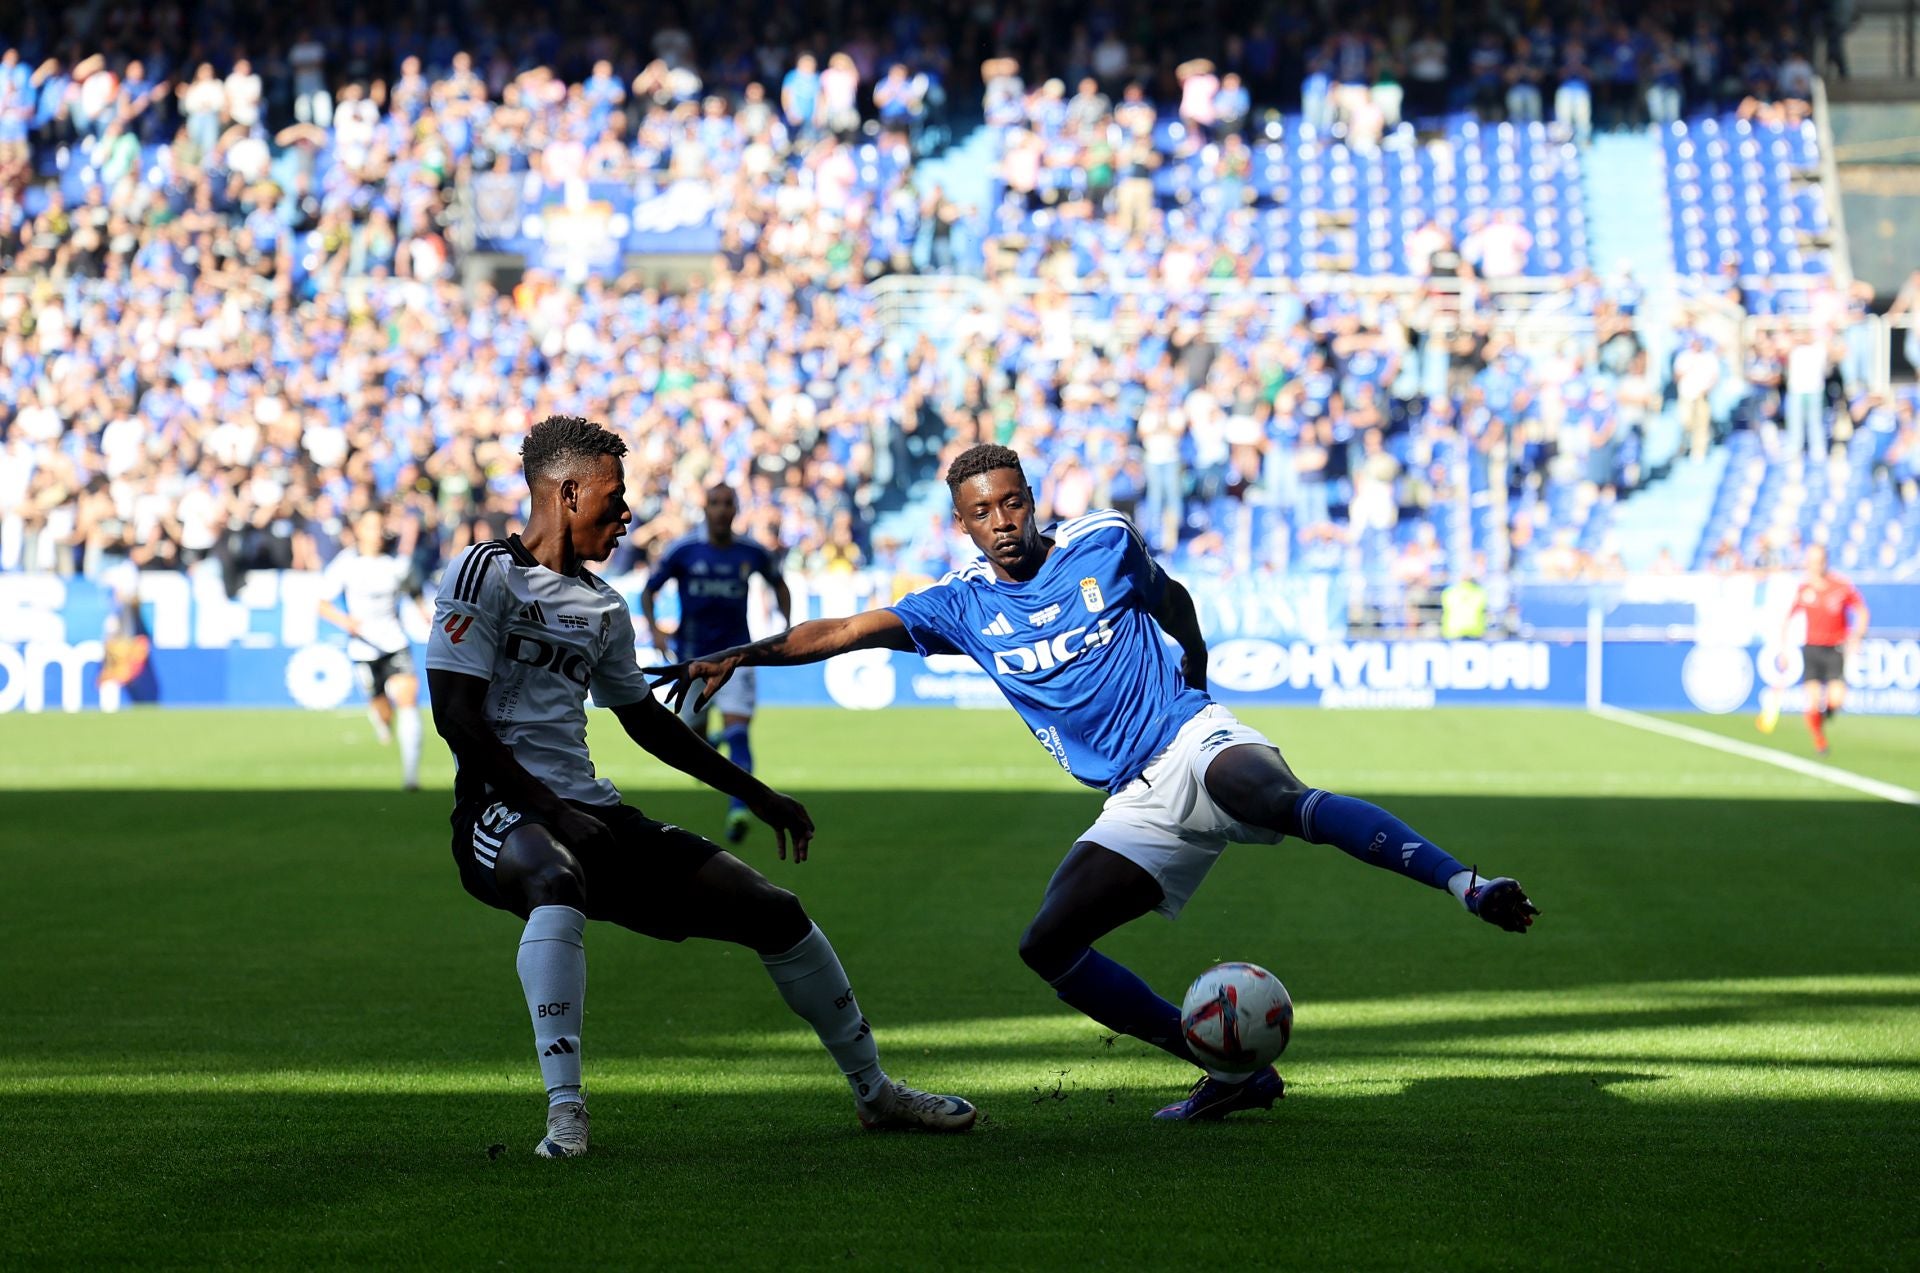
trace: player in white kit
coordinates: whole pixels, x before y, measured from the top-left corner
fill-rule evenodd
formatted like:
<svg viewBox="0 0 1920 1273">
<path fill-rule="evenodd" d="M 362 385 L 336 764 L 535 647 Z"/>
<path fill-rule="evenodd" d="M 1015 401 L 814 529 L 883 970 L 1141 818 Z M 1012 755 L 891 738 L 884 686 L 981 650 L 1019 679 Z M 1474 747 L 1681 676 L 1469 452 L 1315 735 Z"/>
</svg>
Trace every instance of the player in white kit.
<svg viewBox="0 0 1920 1273">
<path fill-rule="evenodd" d="M 327 599 L 319 603 L 320 616 L 349 632 L 349 656 L 355 661 L 360 682 L 369 699 L 369 716 L 381 745 L 398 736 L 405 789 L 417 791 L 422 731 L 417 705 L 419 685 L 400 611 L 401 597 L 410 595 L 418 606 L 419 592 L 408 561 L 387 552 L 384 520 L 379 510 L 367 509 L 354 522 L 354 544 L 337 555 L 322 573 Z M 344 600 L 344 609 L 334 601 Z"/>
<path fill-rule="evenodd" d="M 583 565 L 609 556 L 629 521 L 618 436 L 583 419 L 554 416 L 531 429 L 521 455 L 533 499 L 524 534 L 475 545 L 450 562 L 436 604 L 427 662 L 435 725 L 458 759 L 452 849 L 463 885 L 476 898 L 525 920 L 517 959 L 548 1099 L 548 1127 L 535 1153 L 557 1159 L 586 1153 L 589 1133 L 580 1056 L 587 918 L 605 920 L 666 941 L 698 937 L 741 944 L 758 953 L 785 1002 L 810 1025 L 850 1083 L 861 1123 L 868 1127 L 964 1132 L 976 1119 L 969 1102 L 896 1084 L 880 1067 L 875 1041 L 834 950 L 795 897 L 713 843 L 626 806 L 613 784 L 596 774 L 585 740 L 587 693 L 614 714 L 631 739 L 664 763 L 740 800 L 774 830 L 780 855 L 804 862 L 814 829 L 805 808 L 734 765 L 654 698 L 638 665 L 632 619 L 621 596 Z"/>
</svg>

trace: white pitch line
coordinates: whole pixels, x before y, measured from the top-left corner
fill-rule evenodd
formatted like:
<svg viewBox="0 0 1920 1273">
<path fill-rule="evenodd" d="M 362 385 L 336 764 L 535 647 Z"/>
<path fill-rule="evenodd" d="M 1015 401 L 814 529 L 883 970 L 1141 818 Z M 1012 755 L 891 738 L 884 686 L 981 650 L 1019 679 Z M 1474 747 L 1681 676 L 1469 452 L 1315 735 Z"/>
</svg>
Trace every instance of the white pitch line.
<svg viewBox="0 0 1920 1273">
<path fill-rule="evenodd" d="M 1920 807 L 1920 792 L 1855 774 L 1835 767 L 1632 711 L 1601 703 L 1590 706 L 1590 713 L 1603 719 L 1704 746 L 1729 754 L 1764 763 L 1893 802 Z"/>
</svg>

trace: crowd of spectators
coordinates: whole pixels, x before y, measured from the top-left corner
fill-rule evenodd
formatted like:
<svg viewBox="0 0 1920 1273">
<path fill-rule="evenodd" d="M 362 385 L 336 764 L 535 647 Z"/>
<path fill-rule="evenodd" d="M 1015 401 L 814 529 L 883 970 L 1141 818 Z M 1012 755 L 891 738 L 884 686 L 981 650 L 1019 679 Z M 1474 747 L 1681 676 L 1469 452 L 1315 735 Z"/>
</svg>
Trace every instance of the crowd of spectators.
<svg viewBox="0 0 1920 1273">
<path fill-rule="evenodd" d="M 517 438 L 547 412 L 587 413 L 628 434 L 636 528 L 613 569 L 632 568 L 688 527 L 705 483 L 736 483 L 748 533 L 783 549 L 793 569 L 939 571 L 955 547 L 940 531 L 874 536 L 875 523 L 957 448 L 989 438 L 1022 448 L 1050 513 L 1110 504 L 1133 511 L 1160 548 L 1238 569 L 1363 565 L 1407 580 L 1457 567 L 1487 536 L 1447 515 L 1461 504 L 1492 510 L 1524 552 L 1569 508 L 1602 505 L 1643 478 L 1646 430 L 1670 382 L 1692 389 L 1679 364 L 1649 367 L 1630 291 L 1575 271 L 1567 290 L 1578 338 L 1522 351 L 1472 298 L 1471 281 L 1528 229 L 1497 218 L 1464 237 L 1423 225 L 1422 264 L 1470 285 L 1408 296 L 1364 289 L 1219 307 L 1199 300 L 1192 285 L 1235 264 L 1166 248 L 1162 210 L 1131 208 L 1117 149 L 1093 206 L 1150 289 L 1122 299 L 1093 340 L 1062 287 L 1007 296 L 949 341 L 888 342 L 866 283 L 897 269 L 996 271 L 990 223 L 911 179 L 946 94 L 974 73 L 956 54 L 990 46 L 978 79 L 986 118 L 1115 120 L 1161 108 L 1221 139 L 1324 74 L 1343 127 L 1394 97 L 1378 90 L 1404 72 L 1403 110 L 1421 109 L 1433 52 L 1406 5 L 1345 13 L 1352 29 L 1327 29 L 1276 7 L 1192 55 L 1220 12 L 1178 33 L 1149 8 L 1031 4 L 1009 17 L 955 5 L 854 15 L 816 36 L 787 10 L 656 16 L 645 40 L 553 29 L 501 4 L 472 3 L 458 25 L 326 6 L 236 27 L 191 4 L 145 7 L 116 32 L 26 23 L 0 62 L 0 569 L 184 568 L 211 559 L 235 586 L 249 567 L 318 567 L 359 509 L 384 505 L 423 569 L 518 517 Z M 710 185 L 722 234 L 710 264 L 667 291 L 639 277 L 566 281 L 534 269 L 506 291 L 460 277 L 461 202 L 476 179 L 503 174 Z M 1633 48 L 1659 24 L 1590 10 L 1531 32 L 1492 27 L 1444 46 L 1449 83 L 1472 92 L 1475 49 L 1595 48 L 1617 26 Z M 1715 73 L 1726 79 L 1759 33 L 1721 24 Z M 1812 409 L 1789 389 L 1785 446 L 1810 445 Z M 1911 424 L 1895 427 L 1890 462 L 1912 464 Z M 1372 79 L 1365 103 L 1340 89 Z"/>
<path fill-rule="evenodd" d="M 1059 4 L 1031 6 L 1051 14 L 1047 24 L 1012 22 L 997 32 L 1013 56 L 986 64 L 988 117 L 995 117 L 994 67 L 1019 63 L 1035 83 L 1055 78 L 1070 91 L 1082 84 L 1116 102 L 1136 84 L 1153 100 L 1178 103 L 1181 119 L 1198 128 L 1236 131 L 1263 107 L 1297 111 L 1320 131 L 1374 137 L 1406 120 L 1472 110 L 1486 120 L 1557 121 L 1582 140 L 1595 128 L 1675 120 L 1685 112 L 1728 111 L 1769 116 L 1802 111 L 1811 96 L 1815 49 L 1824 50 L 1828 69 L 1844 74 L 1844 6 L 1816 0 L 1749 8 L 1731 5 L 1681 6 L 1626 1 L 1613 3 L 1452 6 L 1444 29 L 1430 5 L 1361 2 L 1327 8 L 1269 5 L 1223 13 L 1224 7 L 1161 7 Z M 1038 37 L 1065 30 L 1066 41 Z"/>
<path fill-rule="evenodd" d="M 907 481 L 905 435 L 926 388 L 922 354 L 883 350 L 860 280 L 910 263 L 920 224 L 952 226 L 960 211 L 908 184 L 916 142 L 937 119 L 944 54 L 912 22 L 894 21 L 881 41 L 863 27 L 834 50 L 785 38 L 772 17 L 744 63 L 730 51 L 696 61 L 692 36 L 668 18 L 640 52 L 608 40 L 564 40 L 498 5 L 457 45 L 444 18 L 424 34 L 358 9 L 323 26 L 250 30 L 249 42 L 161 7 L 103 52 L 70 59 L 32 25 L 0 59 L 0 347 L 0 568 L 94 570 L 118 558 L 156 569 L 216 559 L 234 586 L 249 567 L 319 565 L 358 509 L 385 503 L 425 569 L 475 536 L 504 532 L 520 506 L 514 445 L 530 421 L 559 410 L 604 417 L 636 439 L 632 487 L 640 523 L 628 560 L 686 529 L 686 500 L 722 477 L 739 483 L 751 530 L 810 568 L 858 563 L 874 500 Z M 713 266 L 667 295 L 634 279 L 570 286 L 532 270 L 505 296 L 458 276 L 459 202 L 475 178 L 509 174 L 562 184 L 581 177 L 663 185 L 694 177 L 711 188 L 723 233 Z M 849 154 L 856 140 L 874 150 L 889 180 L 864 183 Z M 591 55 L 575 77 L 554 68 Z"/>
</svg>

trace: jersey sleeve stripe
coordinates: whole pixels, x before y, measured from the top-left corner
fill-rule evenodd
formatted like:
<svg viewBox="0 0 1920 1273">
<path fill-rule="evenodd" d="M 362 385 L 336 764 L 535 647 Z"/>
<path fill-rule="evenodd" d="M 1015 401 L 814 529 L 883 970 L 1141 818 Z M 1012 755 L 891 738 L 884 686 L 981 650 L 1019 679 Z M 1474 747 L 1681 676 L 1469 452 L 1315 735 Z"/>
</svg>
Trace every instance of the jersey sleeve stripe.
<svg viewBox="0 0 1920 1273">
<path fill-rule="evenodd" d="M 1124 515 L 1115 510 L 1095 510 L 1063 523 L 1062 530 L 1068 533 L 1076 533 L 1109 523 L 1128 524 Z"/>
<path fill-rule="evenodd" d="M 505 547 L 497 542 L 489 542 L 473 553 L 456 587 L 455 594 L 456 599 L 471 604 L 478 604 L 486 572 L 494 560 L 506 553 Z"/>
<path fill-rule="evenodd" d="M 461 564 L 453 591 L 454 599 L 462 599 L 468 582 L 479 559 L 484 556 L 484 545 L 470 548 Z"/>
<path fill-rule="evenodd" d="M 501 544 L 492 552 L 488 554 L 485 560 L 476 571 L 470 587 L 470 601 L 477 605 L 481 601 L 486 575 L 494 566 L 511 560 L 512 554 L 505 545 Z"/>
<path fill-rule="evenodd" d="M 489 555 L 484 545 L 470 551 L 464 563 L 454 591 L 455 600 L 467 601 L 471 582 L 481 562 Z"/>
<path fill-rule="evenodd" d="M 990 568 L 983 560 L 973 562 L 949 572 L 941 578 L 935 586 L 944 586 L 976 579 L 984 581 L 991 579 Z"/>
<path fill-rule="evenodd" d="M 1060 542 L 1070 542 L 1093 531 L 1110 527 L 1122 529 L 1131 535 L 1135 533 L 1131 523 L 1121 514 L 1109 511 L 1089 514 L 1062 525 L 1057 536 Z"/>
</svg>

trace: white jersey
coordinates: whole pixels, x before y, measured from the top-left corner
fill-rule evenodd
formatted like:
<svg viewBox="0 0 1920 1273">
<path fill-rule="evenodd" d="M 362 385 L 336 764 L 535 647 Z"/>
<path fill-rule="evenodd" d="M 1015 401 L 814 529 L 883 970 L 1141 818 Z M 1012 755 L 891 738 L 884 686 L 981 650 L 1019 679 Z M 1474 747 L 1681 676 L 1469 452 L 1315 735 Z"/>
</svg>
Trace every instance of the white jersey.
<svg viewBox="0 0 1920 1273">
<path fill-rule="evenodd" d="M 407 592 L 411 567 L 401 558 L 388 555 L 364 556 L 351 546 L 337 555 L 326 567 L 322 576 L 329 598 L 344 595 L 346 613 L 359 626 L 359 633 L 349 639 L 349 656 L 356 661 L 366 662 L 407 649 L 409 644 L 399 613 L 400 597 Z"/>
<path fill-rule="evenodd" d="M 637 657 L 633 624 L 623 597 L 585 569 L 575 576 L 560 575 L 538 564 L 515 536 L 472 546 L 453 559 L 443 576 L 426 657 L 427 668 L 472 676 L 491 682 L 484 704 L 487 721 L 521 766 L 562 798 L 597 805 L 618 804 L 621 796 L 612 783 L 596 775 L 586 744 L 585 696 L 590 688 L 597 706 L 612 707 L 642 701 L 652 693 Z M 464 782 L 455 788 L 463 800 L 470 797 Z"/>
</svg>

